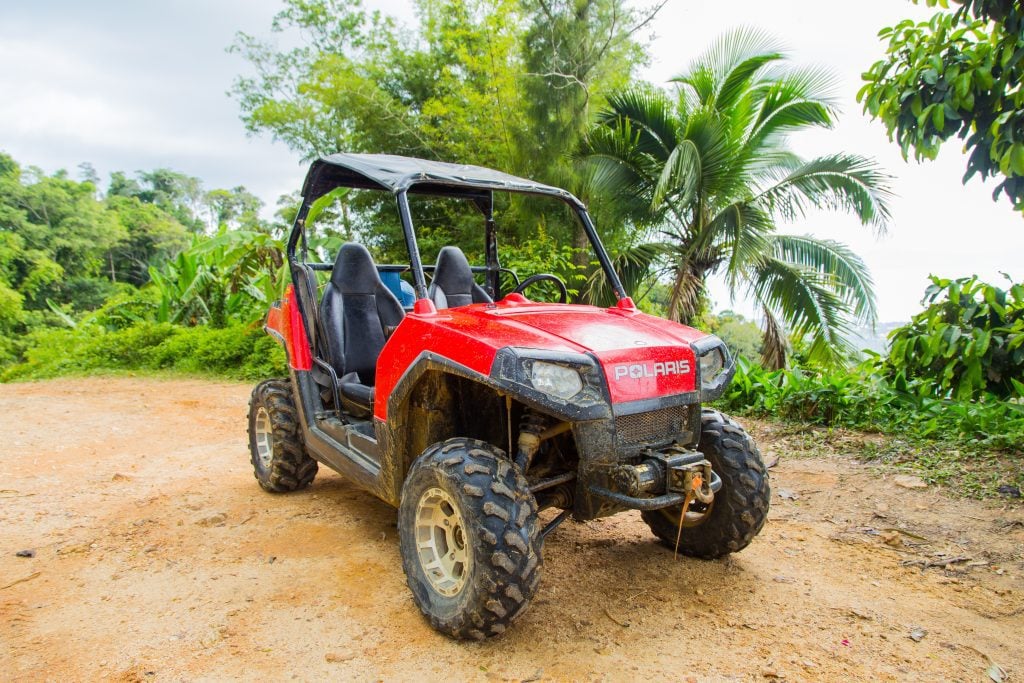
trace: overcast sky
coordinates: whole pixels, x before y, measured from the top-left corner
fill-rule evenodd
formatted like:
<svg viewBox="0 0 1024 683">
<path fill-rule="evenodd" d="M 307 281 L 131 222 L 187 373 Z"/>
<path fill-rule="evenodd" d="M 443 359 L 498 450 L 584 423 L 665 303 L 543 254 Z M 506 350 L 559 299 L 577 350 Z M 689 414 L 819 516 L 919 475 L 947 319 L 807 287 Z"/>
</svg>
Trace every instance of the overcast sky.
<svg viewBox="0 0 1024 683">
<path fill-rule="evenodd" d="M 305 169 L 296 154 L 265 137 L 247 138 L 236 103 L 225 94 L 235 76 L 247 69 L 243 60 L 224 51 L 238 30 L 266 37 L 280 0 L 169 0 L 162 2 L 36 0 L 0 3 L 0 148 L 24 165 L 37 165 L 49 173 L 63 167 L 76 176 L 79 163 L 91 162 L 105 181 L 110 172 L 169 168 L 202 178 L 208 188 L 246 186 L 273 208 L 279 195 L 298 189 Z M 876 31 L 905 17 L 930 17 L 930 10 L 895 0 L 824 2 L 820 0 L 720 0 L 716 3 L 670 0 L 654 24 L 653 61 L 644 76 L 660 84 L 679 71 L 717 35 L 741 23 L 764 28 L 783 40 L 795 62 L 827 65 L 837 72 L 843 116 L 835 130 L 793 137 L 796 151 L 808 156 L 843 151 L 872 155 L 895 177 L 894 223 L 888 236 L 877 239 L 850 217 L 825 214 L 810 216 L 785 230 L 843 240 L 865 259 L 875 279 L 881 321 L 907 320 L 917 310 L 929 273 L 952 277 L 974 274 L 996 281 L 1001 270 L 1021 280 L 1024 251 L 1024 221 L 1005 201 L 991 202 L 992 184 L 960 185 L 965 163 L 958 144 L 950 143 L 935 163 L 905 163 L 880 124 L 864 117 L 855 101 L 861 74 L 885 52 Z M 365 4 L 414 22 L 409 3 L 402 0 L 365 0 Z M 722 286 L 713 287 L 717 309 L 731 306 Z M 746 304 L 736 301 L 736 309 L 751 312 Z"/>
</svg>

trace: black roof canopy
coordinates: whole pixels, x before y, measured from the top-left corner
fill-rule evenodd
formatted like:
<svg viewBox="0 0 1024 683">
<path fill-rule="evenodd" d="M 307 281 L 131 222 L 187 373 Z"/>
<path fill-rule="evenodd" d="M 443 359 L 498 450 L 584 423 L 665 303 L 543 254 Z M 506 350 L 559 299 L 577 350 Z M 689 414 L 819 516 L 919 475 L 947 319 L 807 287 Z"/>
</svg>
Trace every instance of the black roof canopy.
<svg viewBox="0 0 1024 683">
<path fill-rule="evenodd" d="M 395 193 L 406 191 L 417 193 L 471 196 L 494 190 L 554 196 L 580 208 L 583 204 L 574 196 L 565 190 L 478 166 L 457 164 L 384 154 L 365 154 L 339 153 L 317 159 L 311 166 L 301 192 L 308 202 L 339 186 L 383 190 Z"/>
</svg>

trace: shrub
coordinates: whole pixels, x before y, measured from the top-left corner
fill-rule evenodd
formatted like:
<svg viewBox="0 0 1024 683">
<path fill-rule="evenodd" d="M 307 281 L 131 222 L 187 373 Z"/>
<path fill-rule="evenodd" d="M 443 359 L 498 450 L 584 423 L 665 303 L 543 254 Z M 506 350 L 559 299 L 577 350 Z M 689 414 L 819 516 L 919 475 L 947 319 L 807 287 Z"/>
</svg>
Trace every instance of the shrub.
<svg viewBox="0 0 1024 683">
<path fill-rule="evenodd" d="M 891 349 L 887 364 L 890 377 L 899 382 L 922 381 L 917 385 L 926 394 L 938 393 L 962 400 L 981 399 L 986 392 L 998 398 L 1024 397 L 1024 285 L 1015 284 L 1007 291 L 980 281 L 975 277 L 950 280 L 933 276 L 925 295 L 926 310 L 914 316 L 910 324 L 891 332 Z"/>
<path fill-rule="evenodd" d="M 205 327 L 178 328 L 175 335 L 152 349 L 149 363 L 150 367 L 172 369 L 185 372 L 208 373 L 244 379 L 252 379 L 285 373 L 283 353 L 275 341 L 258 328 L 242 325 L 233 325 L 226 328 L 217 329 Z"/>
<path fill-rule="evenodd" d="M 237 324 L 221 329 L 203 327 L 187 328 L 169 324 L 142 321 L 120 329 L 108 329 L 95 323 L 82 324 L 73 329 L 41 329 L 29 335 L 25 362 L 7 368 L 0 376 L 3 381 L 15 379 L 37 379 L 107 370 L 156 370 L 165 369 L 182 372 L 208 374 L 238 379 L 254 379 L 286 373 L 284 353 L 258 326 Z"/>
<path fill-rule="evenodd" d="M 551 273 L 562 279 L 571 298 L 577 296 L 582 285 L 586 283 L 586 278 L 575 264 L 574 259 L 577 250 L 568 245 L 560 244 L 546 233 L 542 224 L 538 229 L 537 236 L 520 242 L 514 250 L 509 250 L 504 257 L 503 266 L 515 272 L 522 279 L 540 273 Z M 556 286 L 542 282 L 535 285 L 526 293 L 531 299 L 541 301 L 555 301 L 557 294 Z M 503 291 L 510 292 L 516 283 L 506 276 L 503 286 Z"/>
<path fill-rule="evenodd" d="M 155 321 L 160 303 L 159 293 L 155 288 L 149 287 L 140 288 L 129 287 L 112 297 L 100 308 L 84 318 L 83 322 L 92 322 L 103 327 L 108 330 L 116 330 L 128 328 L 145 321 Z"/>
<path fill-rule="evenodd" d="M 987 395 L 977 402 L 932 396 L 927 380 L 892 382 L 877 370 L 881 362 L 875 357 L 849 370 L 819 371 L 803 369 L 767 371 L 740 358 L 734 380 L 719 403 L 724 410 L 746 414 L 777 417 L 830 427 L 843 427 L 894 434 L 915 438 L 952 441 L 970 446 L 998 448 L 1019 451 L 1024 440 L 1024 404 Z"/>
</svg>

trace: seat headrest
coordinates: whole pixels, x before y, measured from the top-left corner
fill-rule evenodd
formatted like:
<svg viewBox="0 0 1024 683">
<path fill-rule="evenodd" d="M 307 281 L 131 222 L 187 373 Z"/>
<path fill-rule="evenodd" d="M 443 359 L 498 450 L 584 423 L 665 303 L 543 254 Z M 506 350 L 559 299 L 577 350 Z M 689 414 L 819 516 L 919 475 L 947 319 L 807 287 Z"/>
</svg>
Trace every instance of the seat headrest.
<svg viewBox="0 0 1024 683">
<path fill-rule="evenodd" d="M 440 250 L 435 268 L 433 284 L 440 288 L 447 294 L 470 294 L 475 283 L 471 268 L 466 257 L 459 247 L 451 246 L 445 246 Z"/>
<path fill-rule="evenodd" d="M 331 274 L 331 282 L 343 294 L 375 294 L 383 285 L 371 255 L 364 246 L 354 243 L 345 243 L 340 249 Z"/>
</svg>

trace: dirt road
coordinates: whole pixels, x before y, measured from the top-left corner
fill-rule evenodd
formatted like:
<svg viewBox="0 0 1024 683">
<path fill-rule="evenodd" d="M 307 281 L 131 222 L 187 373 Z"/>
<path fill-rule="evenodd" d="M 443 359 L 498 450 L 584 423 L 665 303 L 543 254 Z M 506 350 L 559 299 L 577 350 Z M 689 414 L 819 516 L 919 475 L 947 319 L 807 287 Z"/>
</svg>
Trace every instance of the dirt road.
<svg viewBox="0 0 1024 683">
<path fill-rule="evenodd" d="M 276 497 L 258 489 L 248 464 L 243 424 L 249 387 L 238 384 L 123 378 L 70 380 L 0 387 L 0 680 L 337 679 L 384 680 L 986 680 L 993 664 L 1024 678 L 1024 509 L 951 500 L 940 489 L 901 489 L 892 475 L 840 458 L 791 459 L 768 425 L 750 424 L 767 458 L 782 456 L 772 473 L 773 499 L 769 523 L 749 549 L 725 561 L 672 560 L 635 514 L 582 524 L 567 522 L 547 540 L 542 587 L 530 611 L 503 637 L 483 643 L 455 643 L 433 632 L 412 604 L 400 566 L 393 510 L 323 468 L 310 490 Z"/>
</svg>

